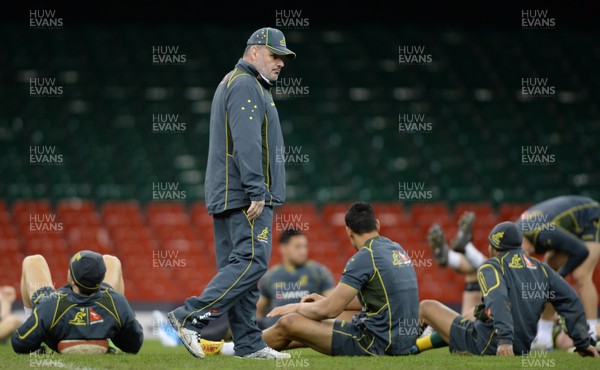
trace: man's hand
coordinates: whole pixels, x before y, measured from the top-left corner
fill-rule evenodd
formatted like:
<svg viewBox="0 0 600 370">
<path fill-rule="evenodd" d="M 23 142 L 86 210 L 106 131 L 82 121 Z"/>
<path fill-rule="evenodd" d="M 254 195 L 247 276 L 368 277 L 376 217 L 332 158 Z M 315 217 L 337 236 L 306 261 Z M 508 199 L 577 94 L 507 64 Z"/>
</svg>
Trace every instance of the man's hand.
<svg viewBox="0 0 600 370">
<path fill-rule="evenodd" d="M 296 312 L 299 304 L 295 303 L 297 304 L 289 304 L 281 306 L 276 307 L 267 314 L 267 317 L 283 316 L 284 315 Z"/>
<path fill-rule="evenodd" d="M 497 356 L 514 356 L 513 347 L 513 345 L 511 344 L 502 344 L 498 346 L 497 351 Z"/>
<path fill-rule="evenodd" d="M 582 350 L 578 351 L 579 355 L 582 357 L 593 357 L 597 358 L 600 357 L 599 353 L 598 352 L 594 346 L 590 345 L 588 347 Z"/>
<path fill-rule="evenodd" d="M 301 303 L 310 302 L 317 302 L 321 300 L 325 299 L 325 297 L 321 295 L 315 293 L 311 293 L 311 294 L 305 296 L 301 298 Z"/>
<path fill-rule="evenodd" d="M 0 301 L 2 301 L 6 303 L 12 303 L 15 301 L 16 297 L 16 292 L 14 288 L 10 286 L 2 286 L 4 287 L 0 287 Z"/>
<path fill-rule="evenodd" d="M 259 217 L 261 214 L 263 210 L 265 203 L 264 199 L 261 201 L 252 201 L 250 206 L 247 211 L 247 216 L 249 220 L 253 220 Z"/>
</svg>

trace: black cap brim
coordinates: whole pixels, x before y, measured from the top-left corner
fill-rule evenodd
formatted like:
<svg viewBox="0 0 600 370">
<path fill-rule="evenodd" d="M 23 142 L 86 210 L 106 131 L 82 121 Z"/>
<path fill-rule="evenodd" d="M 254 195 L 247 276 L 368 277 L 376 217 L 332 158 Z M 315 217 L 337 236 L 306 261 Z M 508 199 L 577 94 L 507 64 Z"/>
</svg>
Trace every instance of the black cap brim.
<svg viewBox="0 0 600 370">
<path fill-rule="evenodd" d="M 266 45 L 267 48 L 276 55 L 285 56 L 292 60 L 296 58 L 296 55 L 297 54 L 285 47 L 274 47 L 270 45 Z"/>
</svg>

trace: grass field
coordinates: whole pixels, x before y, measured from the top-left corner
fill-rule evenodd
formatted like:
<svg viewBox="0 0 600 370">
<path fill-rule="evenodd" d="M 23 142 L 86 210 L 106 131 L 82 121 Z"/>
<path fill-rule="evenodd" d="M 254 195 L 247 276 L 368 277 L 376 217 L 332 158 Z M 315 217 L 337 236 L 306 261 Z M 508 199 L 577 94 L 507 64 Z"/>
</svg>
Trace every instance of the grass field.
<svg viewBox="0 0 600 370">
<path fill-rule="evenodd" d="M 550 352 L 544 357 L 528 357 L 502 358 L 490 356 L 485 357 L 450 355 L 447 348 L 431 351 L 417 356 L 395 357 L 340 357 L 332 358 L 307 349 L 292 351 L 292 360 L 275 361 L 245 360 L 222 356 L 213 356 L 202 359 L 194 359 L 183 347 L 171 348 L 162 347 L 157 341 L 146 341 L 138 355 L 127 355 L 123 354 L 82 357 L 53 354 L 36 357 L 14 354 L 10 345 L 0 345 L 0 369 L 59 368 L 86 370 L 101 369 L 185 369 L 202 367 L 209 369 L 252 369 L 263 370 L 287 368 L 308 368 L 338 370 L 362 370 L 404 368 L 411 369 L 495 369 L 529 368 L 582 369 L 600 369 L 600 359 L 583 358 L 561 351 Z"/>
</svg>

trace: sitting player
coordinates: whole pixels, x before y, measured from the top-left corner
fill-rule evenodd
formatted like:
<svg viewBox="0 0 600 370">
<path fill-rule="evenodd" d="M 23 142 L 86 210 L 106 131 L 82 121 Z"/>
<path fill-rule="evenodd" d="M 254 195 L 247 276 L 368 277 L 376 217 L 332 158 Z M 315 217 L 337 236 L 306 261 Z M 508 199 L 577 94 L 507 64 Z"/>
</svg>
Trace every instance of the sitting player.
<svg viewBox="0 0 600 370">
<path fill-rule="evenodd" d="M 477 275 L 483 296 L 483 303 L 477 309 L 475 321 L 468 320 L 439 302 L 432 300 L 423 300 L 420 305 L 420 317 L 435 330 L 430 339 L 421 338 L 417 342 L 417 346 L 420 351 L 449 344 L 451 352 L 491 355 L 512 356 L 516 353 L 525 354 L 529 352 L 536 332 L 536 323 L 546 302 L 550 302 L 565 319 L 569 332 L 578 353 L 583 356 L 600 357 L 597 352 L 588 333 L 588 328 L 582 304 L 572 288 L 555 272 L 546 265 L 529 256 L 521 249 L 522 235 L 516 226 L 510 222 L 504 222 L 497 225 L 489 235 L 489 251 L 491 258 L 478 269 Z"/>
<path fill-rule="evenodd" d="M 428 237 L 428 243 L 432 249 L 437 263 L 443 267 L 448 266 L 458 273 L 465 275 L 465 283 L 462 301 L 462 316 L 470 319 L 474 319 L 473 312 L 473 308 L 481 302 L 481 294 L 477 280 L 476 273 L 478 268 L 486 261 L 486 257 L 472 244 L 472 229 L 475 219 L 475 214 L 472 212 L 465 212 L 460 218 L 458 224 L 459 228 L 456 236 L 449 247 L 447 243 L 442 229 L 438 224 L 433 224 L 429 230 Z"/>
<path fill-rule="evenodd" d="M 265 315 L 275 307 L 290 303 L 299 303 L 302 297 L 311 293 L 316 293 L 327 297 L 331 293 L 333 286 L 333 278 L 330 271 L 324 266 L 314 261 L 308 259 L 308 241 L 306 236 L 302 231 L 294 229 L 286 229 L 281 235 L 279 241 L 282 263 L 269 269 L 260 281 L 260 296 L 257 306 L 257 318 L 261 327 L 265 329 L 271 326 L 277 321 L 278 317 L 265 317 Z"/>
<path fill-rule="evenodd" d="M 42 342 L 54 351 L 58 351 L 58 343 L 63 340 L 81 340 L 110 339 L 120 349 L 129 353 L 136 353 L 140 350 L 143 339 L 143 331 L 124 295 L 124 286 L 120 262 L 115 256 L 103 255 L 89 251 L 80 251 L 70 259 L 67 278 L 68 284 L 57 290 L 53 288 L 52 278 L 46 261 L 42 255 L 26 256 L 22 266 L 21 290 L 25 312 L 31 316 L 12 335 L 12 346 L 16 353 L 30 353 L 41 349 Z"/>
<path fill-rule="evenodd" d="M 0 286 L 0 342 L 2 342 L 10 336 L 14 331 L 21 323 L 20 319 L 11 313 L 12 304 L 15 300 L 16 296 L 16 292 L 14 288 L 10 286 Z"/>
<path fill-rule="evenodd" d="M 263 332 L 263 338 L 268 345 L 277 350 L 303 346 L 307 346 L 327 355 L 339 356 L 390 355 L 407 355 L 414 344 L 419 330 L 418 309 L 418 292 L 416 276 L 411 260 L 400 245 L 384 237 L 379 235 L 379 222 L 375 217 L 372 207 L 366 203 L 359 202 L 351 205 L 345 216 L 346 232 L 353 247 L 358 250 L 348 262 L 339 283 L 328 298 L 313 293 L 300 302 L 274 308 L 267 317 L 282 316 L 276 324 Z M 362 308 L 362 312 L 354 316 L 351 321 L 339 320 L 329 320 L 337 317 L 345 310 L 357 311 Z"/>
<path fill-rule="evenodd" d="M 580 196 L 559 196 L 534 205 L 525 212 L 516 223 L 524 236 L 523 249 L 528 253 L 545 253 L 547 263 L 563 277 L 572 274 L 587 317 L 591 335 L 594 340 L 598 339 L 596 330 L 597 318 L 598 296 L 597 290 L 593 280 L 593 274 L 600 257 L 600 204 L 592 199 Z M 553 320 L 555 313 L 549 304 L 538 323 L 537 336 L 533 347 L 540 350 L 552 350 L 552 329 L 554 324 Z"/>
</svg>

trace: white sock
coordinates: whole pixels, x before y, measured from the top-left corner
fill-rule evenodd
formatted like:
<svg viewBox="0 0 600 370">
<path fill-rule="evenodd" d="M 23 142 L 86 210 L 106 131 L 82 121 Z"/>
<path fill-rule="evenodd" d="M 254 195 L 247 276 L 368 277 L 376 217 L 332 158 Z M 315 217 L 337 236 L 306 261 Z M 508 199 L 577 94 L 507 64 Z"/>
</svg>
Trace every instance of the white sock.
<svg viewBox="0 0 600 370">
<path fill-rule="evenodd" d="M 537 327 L 538 327 L 536 339 L 537 343 L 548 344 L 553 344 L 552 335 L 552 330 L 554 325 L 554 321 L 539 319 Z"/>
<path fill-rule="evenodd" d="M 235 355 L 234 344 L 233 342 L 225 342 L 220 352 L 220 354 L 227 356 L 233 356 Z"/>
<path fill-rule="evenodd" d="M 24 307 L 24 310 L 26 318 L 29 318 L 31 316 L 32 312 L 32 308 Z"/>
<path fill-rule="evenodd" d="M 470 242 L 466 244 L 465 249 L 465 257 L 474 268 L 478 268 L 488 259 Z"/>
<path fill-rule="evenodd" d="M 460 266 L 461 258 L 460 253 L 456 252 L 449 248 L 448 253 L 448 266 L 452 268 L 456 269 Z"/>
<path fill-rule="evenodd" d="M 591 335 L 593 339 L 596 340 L 598 339 L 597 331 L 596 330 L 596 326 L 598 322 L 598 319 L 587 319 L 587 322 L 589 326 L 589 331 L 590 337 Z"/>
</svg>

